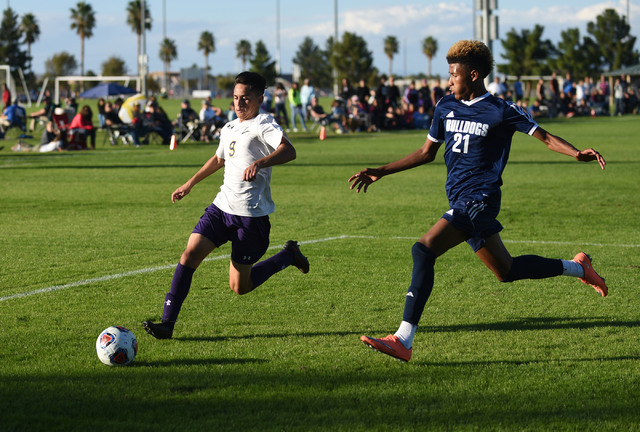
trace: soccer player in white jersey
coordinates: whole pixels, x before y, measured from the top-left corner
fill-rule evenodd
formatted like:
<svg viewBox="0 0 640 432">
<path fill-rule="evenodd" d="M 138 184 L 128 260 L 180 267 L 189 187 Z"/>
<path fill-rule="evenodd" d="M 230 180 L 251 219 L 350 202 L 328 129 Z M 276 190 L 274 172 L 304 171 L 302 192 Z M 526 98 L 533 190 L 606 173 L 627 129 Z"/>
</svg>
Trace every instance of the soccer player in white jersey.
<svg viewBox="0 0 640 432">
<path fill-rule="evenodd" d="M 349 180 L 352 189 L 367 191 L 370 185 L 385 176 L 434 161 L 440 147 L 444 144 L 444 157 L 447 168 L 446 190 L 450 208 L 412 248 L 413 267 L 411 284 L 406 297 L 403 318 L 397 333 L 382 338 L 360 337 L 364 344 L 400 360 L 410 361 L 415 332 L 434 283 L 434 267 L 436 259 L 450 249 L 466 241 L 481 260 L 501 282 L 510 282 L 522 279 L 538 279 L 564 275 L 577 277 L 604 297 L 609 292 L 604 280 L 592 268 L 590 257 L 581 251 L 570 261 L 530 255 L 511 257 L 500 237 L 501 225 L 496 218 L 500 210 L 502 174 L 507 162 L 513 134 L 519 131 L 539 139 L 551 150 L 574 158 L 581 162 L 597 161 L 602 169 L 606 166 L 603 157 L 593 149 L 579 150 L 565 140 L 549 133 L 542 128 L 522 109 L 488 93 L 483 82 L 493 68 L 493 55 L 483 42 L 462 40 L 454 44 L 447 54 L 450 75 L 448 84 L 451 94 L 441 99 L 436 107 L 427 139 L 421 148 L 398 160 L 378 168 L 367 168 L 353 175 Z"/>
<path fill-rule="evenodd" d="M 299 249 L 297 242 L 289 240 L 281 251 L 268 259 L 258 262 L 268 248 L 270 227 L 269 214 L 273 212 L 275 207 L 271 196 L 270 185 L 272 166 L 289 162 L 296 158 L 296 151 L 286 135 L 271 115 L 259 113 L 266 84 L 265 79 L 261 75 L 251 72 L 242 72 L 235 79 L 233 98 L 237 119 L 227 123 L 222 129 L 219 146 L 216 152 L 193 177 L 171 194 L 171 199 L 174 203 L 187 195 L 195 185 L 224 167 L 224 180 L 219 192 L 194 229 L 174 273 L 170 289 L 165 298 L 162 320 L 159 324 L 148 321 L 142 322 L 146 332 L 159 339 L 171 339 L 180 309 L 190 289 L 194 272 L 207 255 L 227 242 L 231 242 L 231 254 L 229 274 L 229 286 L 236 293 L 241 295 L 251 292 L 274 274 L 293 264 L 304 273 L 309 272 L 309 262 Z"/>
</svg>

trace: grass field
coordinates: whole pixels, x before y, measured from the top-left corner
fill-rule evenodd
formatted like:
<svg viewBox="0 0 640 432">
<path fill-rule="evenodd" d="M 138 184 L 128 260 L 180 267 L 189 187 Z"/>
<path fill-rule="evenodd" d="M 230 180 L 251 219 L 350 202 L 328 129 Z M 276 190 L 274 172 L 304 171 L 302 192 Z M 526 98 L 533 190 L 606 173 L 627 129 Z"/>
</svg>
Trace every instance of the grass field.
<svg viewBox="0 0 640 432">
<path fill-rule="evenodd" d="M 550 152 L 535 139 L 516 134 L 503 189 L 503 238 L 513 255 L 532 254 L 569 259 L 582 249 L 592 255 L 596 268 L 609 282 L 609 296 L 604 299 L 576 279 L 565 277 L 501 285 L 464 244 L 437 260 L 435 286 L 417 334 L 411 362 L 403 365 L 360 344 L 359 335 L 384 336 L 398 327 L 410 277 L 412 244 L 448 209 L 444 191 L 445 169 L 441 154 L 435 163 L 383 179 L 363 195 L 348 190 L 347 178 L 358 170 L 400 158 L 423 143 L 424 133 L 408 132 L 337 136 L 320 143 L 314 135 L 294 134 L 298 160 L 274 169 L 272 188 L 278 210 L 272 215 L 271 256 L 287 239 L 297 239 L 311 263 L 311 273 L 303 275 L 294 268 L 284 270 L 248 296 L 237 296 L 227 288 L 229 246 L 214 252 L 197 272 L 172 340 L 158 341 L 143 333 L 141 321 L 160 318 L 164 296 L 188 235 L 221 184 L 221 172 L 197 186 L 185 200 L 171 205 L 170 193 L 192 175 L 214 151 L 214 145 L 183 144 L 173 153 L 163 146 L 137 148 L 103 146 L 99 136 L 97 151 L 47 154 L 0 152 L 2 265 L 0 273 L 0 431 L 213 430 L 246 430 L 621 431 L 640 430 L 640 363 L 638 297 L 640 282 L 640 156 L 638 149 L 640 122 L 636 116 L 548 122 L 542 126 L 583 148 L 594 147 L 607 157 L 607 170 Z M 94 343 L 101 330 L 115 323 L 132 329 L 139 340 L 139 354 L 132 366 L 112 369 L 98 362 Z"/>
</svg>

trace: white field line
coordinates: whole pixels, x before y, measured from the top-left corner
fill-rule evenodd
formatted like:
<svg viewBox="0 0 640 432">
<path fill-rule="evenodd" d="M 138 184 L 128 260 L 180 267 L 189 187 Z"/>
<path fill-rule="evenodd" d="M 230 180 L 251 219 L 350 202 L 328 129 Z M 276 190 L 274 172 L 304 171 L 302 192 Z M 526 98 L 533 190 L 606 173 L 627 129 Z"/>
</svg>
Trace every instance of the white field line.
<svg viewBox="0 0 640 432">
<path fill-rule="evenodd" d="M 30 291 L 24 292 L 2 297 L 0 297 L 0 302 L 45 293 L 62 290 L 64 289 L 117 279 L 174 268 L 177 264 L 175 264 L 151 267 L 120 273 L 102 276 L 74 282 L 62 285 L 57 285 Z M 360 236 L 336 236 L 321 239 L 302 241 L 298 243 L 303 245 L 343 239 L 348 238 L 360 238 Z M 206 258 L 204 261 L 214 261 L 224 259 L 229 259 L 230 255 L 223 255 Z M 269 249 L 281 249 L 283 245 L 269 247 Z M 375 238 L 371 237 L 362 236 L 362 238 Z"/>
<path fill-rule="evenodd" d="M 2 297 L 0 297 L 0 302 L 26 297 L 38 294 L 46 293 L 84 285 L 148 273 L 175 268 L 176 264 L 151 267 L 120 273 L 82 280 L 62 285 L 57 285 L 35 290 L 24 292 Z M 539 244 L 572 245 L 606 247 L 640 247 L 640 244 L 614 244 L 592 243 L 579 243 L 551 241 L 532 241 L 502 240 L 506 243 Z M 300 241 L 299 245 L 311 244 L 346 239 L 378 239 L 383 238 L 378 236 L 369 236 L 339 235 L 341 236 L 328 237 L 314 240 Z M 203 261 L 213 261 L 230 258 L 230 255 L 221 255 L 207 258 Z M 389 237 L 389 239 L 402 240 L 417 240 L 417 237 Z M 268 247 L 270 249 L 280 249 L 282 245 Z"/>
</svg>

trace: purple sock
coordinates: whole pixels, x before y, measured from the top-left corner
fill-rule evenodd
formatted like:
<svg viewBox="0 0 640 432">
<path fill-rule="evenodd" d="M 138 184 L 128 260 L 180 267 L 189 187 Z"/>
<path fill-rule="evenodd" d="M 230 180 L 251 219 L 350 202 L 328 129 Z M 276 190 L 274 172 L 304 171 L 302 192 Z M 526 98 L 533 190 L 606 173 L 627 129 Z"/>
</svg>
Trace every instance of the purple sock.
<svg viewBox="0 0 640 432">
<path fill-rule="evenodd" d="M 251 280 L 255 289 L 267 280 L 274 274 L 284 269 L 293 263 L 293 254 L 287 250 L 283 250 L 269 258 L 254 265 L 251 270 Z"/>
<path fill-rule="evenodd" d="M 188 294 L 191 284 L 193 275 L 196 270 L 183 266 L 182 264 L 178 264 L 174 273 L 171 285 L 170 292 L 166 294 L 163 311 L 162 322 L 166 322 L 175 323 L 183 302 Z"/>
</svg>

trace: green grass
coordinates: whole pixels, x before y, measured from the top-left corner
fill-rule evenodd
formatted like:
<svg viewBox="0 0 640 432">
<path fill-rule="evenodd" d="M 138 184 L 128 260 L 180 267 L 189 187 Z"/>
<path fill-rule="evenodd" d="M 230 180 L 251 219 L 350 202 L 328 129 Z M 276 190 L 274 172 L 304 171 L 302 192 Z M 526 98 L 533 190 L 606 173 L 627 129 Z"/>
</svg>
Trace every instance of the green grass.
<svg viewBox="0 0 640 432">
<path fill-rule="evenodd" d="M 97 151 L 53 154 L 13 154 L 5 148 L 0 154 L 1 205 L 0 290 L 0 430 L 275 430 L 447 430 L 598 431 L 640 430 L 640 363 L 638 301 L 640 257 L 638 119 L 628 116 L 620 119 L 576 119 L 544 123 L 544 127 L 583 148 L 594 147 L 607 157 L 607 170 L 550 152 L 538 141 L 518 133 L 504 178 L 502 213 L 503 239 L 513 255 L 530 253 L 568 259 L 582 249 L 594 256 L 596 268 L 607 278 L 611 293 L 605 300 L 573 277 L 500 284 L 464 244 L 437 260 L 435 288 L 422 320 L 411 362 L 404 365 L 362 346 L 359 335 L 383 336 L 398 328 L 411 269 L 410 246 L 447 210 L 442 155 L 432 164 L 383 179 L 364 195 L 349 191 L 347 178 L 362 168 L 395 160 L 423 144 L 425 134 L 412 132 L 331 136 L 324 143 L 305 133 L 292 136 L 299 158 L 274 170 L 272 189 L 278 210 L 272 215 L 271 256 L 289 237 L 300 241 L 313 266 L 308 276 L 287 268 L 248 296 L 236 296 L 227 287 L 229 246 L 217 251 L 197 271 L 172 341 L 158 341 L 143 333 L 141 321 L 159 318 L 175 265 L 199 216 L 218 190 L 221 172 L 197 186 L 186 199 L 172 205 L 169 194 L 191 176 L 216 149 L 211 145 L 188 144 L 171 153 L 166 147 L 123 148 L 99 145 Z M 98 362 L 94 347 L 99 332 L 114 323 L 131 328 L 139 339 L 139 355 L 129 368 L 109 368 Z M 10 297 L 53 287 L 61 288 L 21 297 Z"/>
</svg>

